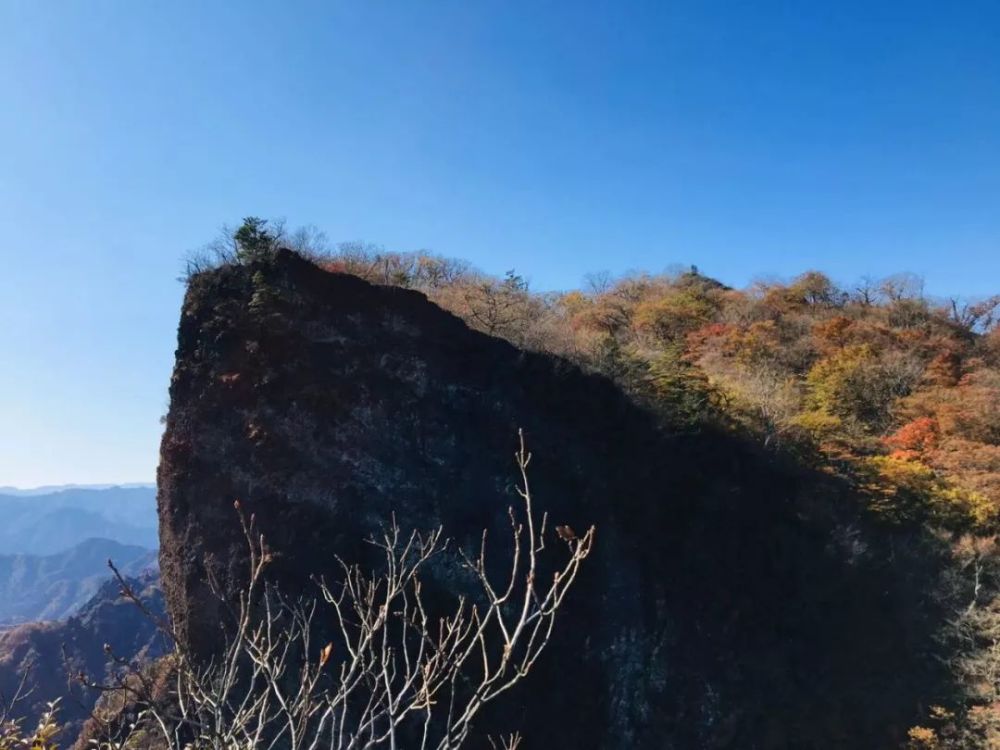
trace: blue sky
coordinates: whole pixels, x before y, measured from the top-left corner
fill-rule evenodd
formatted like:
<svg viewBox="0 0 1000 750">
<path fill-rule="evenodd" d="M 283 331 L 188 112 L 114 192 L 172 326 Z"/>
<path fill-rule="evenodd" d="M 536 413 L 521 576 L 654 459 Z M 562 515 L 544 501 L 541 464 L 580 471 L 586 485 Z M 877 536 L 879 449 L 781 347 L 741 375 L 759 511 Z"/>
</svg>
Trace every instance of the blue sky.
<svg viewBox="0 0 1000 750">
<path fill-rule="evenodd" d="M 514 267 L 542 288 L 574 287 L 585 272 L 691 264 L 732 284 L 819 267 L 842 281 L 905 270 L 925 275 L 931 293 L 979 295 L 1000 290 L 1000 7 L 995 1 L 778 2 L 773 0 L 654 2 L 183 2 L 2 0 L 0 9 L 0 485 L 151 480 L 153 475 L 182 287 L 176 280 L 184 253 L 248 213 L 319 225 L 333 241 L 361 239 L 404 250 L 428 248 L 498 272 Z"/>
</svg>

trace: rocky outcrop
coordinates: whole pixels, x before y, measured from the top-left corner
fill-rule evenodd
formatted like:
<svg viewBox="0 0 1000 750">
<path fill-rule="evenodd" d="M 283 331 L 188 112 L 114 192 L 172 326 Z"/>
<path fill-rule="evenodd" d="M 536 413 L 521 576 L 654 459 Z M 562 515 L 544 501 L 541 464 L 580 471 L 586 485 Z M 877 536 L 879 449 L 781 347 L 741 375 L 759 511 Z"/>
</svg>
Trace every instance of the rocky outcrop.
<svg viewBox="0 0 1000 750">
<path fill-rule="evenodd" d="M 533 747 L 619 748 L 708 747 L 878 747 L 903 731 L 938 676 L 927 652 L 933 621 L 919 588 L 897 572 L 919 558 L 898 548 L 891 564 L 879 551 L 893 533 L 851 524 L 850 498 L 834 482 L 765 456 L 736 437 L 711 431 L 671 436 L 606 380 L 559 359 L 522 350 L 473 330 L 414 291 L 371 285 L 354 277 L 327 272 L 284 250 L 268 263 L 224 267 L 193 277 L 184 303 L 158 478 L 162 577 L 170 614 L 185 646 L 208 656 L 218 645 L 225 608 L 205 583 L 209 574 L 231 593 L 240 579 L 244 547 L 232 508 L 237 497 L 257 518 L 278 555 L 273 575 L 287 592 L 308 591 L 310 574 L 331 574 L 334 553 L 357 559 L 365 553 L 360 540 L 395 513 L 402 527 L 444 527 L 461 545 L 474 545 L 483 527 L 502 540 L 515 477 L 512 456 L 520 427 L 534 455 L 532 479 L 536 502 L 556 523 L 598 527 L 597 544 L 547 653 L 526 685 L 501 706 L 494 721 L 523 729 Z"/>
</svg>

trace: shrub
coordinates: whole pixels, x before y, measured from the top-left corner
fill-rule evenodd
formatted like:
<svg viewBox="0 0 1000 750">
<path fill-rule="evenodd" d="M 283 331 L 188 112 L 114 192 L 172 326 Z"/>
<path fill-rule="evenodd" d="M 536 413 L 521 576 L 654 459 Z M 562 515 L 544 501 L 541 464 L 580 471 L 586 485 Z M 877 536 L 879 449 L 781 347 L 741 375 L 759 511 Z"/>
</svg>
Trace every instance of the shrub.
<svg viewBox="0 0 1000 750">
<path fill-rule="evenodd" d="M 48 703 L 46 710 L 42 714 L 33 730 L 25 732 L 21 726 L 21 721 L 17 719 L 11 719 L 7 715 L 15 706 L 7 707 L 0 711 L 0 750 L 57 750 L 56 741 L 60 733 L 60 727 L 58 723 L 58 702 Z"/>
<path fill-rule="evenodd" d="M 522 440 L 516 459 L 520 475 L 521 510 L 509 509 L 512 543 L 506 579 L 497 581 L 492 563 L 487 575 L 486 535 L 474 556 L 459 552 L 457 561 L 473 590 L 448 608 L 437 593 L 425 597 L 422 581 L 442 565 L 447 543 L 440 530 L 404 535 L 395 523 L 368 541 L 382 552 L 385 566 L 370 571 L 338 560 L 340 574 L 336 582 L 317 581 L 317 595 L 289 602 L 269 583 L 269 568 L 276 555 L 255 524 L 235 502 L 248 552 L 247 580 L 236 601 L 227 601 L 234 618 L 222 650 L 207 664 L 188 653 L 179 641 L 171 659 L 173 693 L 168 701 L 145 687 L 152 681 L 136 670 L 121 685 L 105 690 L 111 701 L 134 695 L 139 719 L 126 723 L 117 734 L 98 743 L 102 748 L 125 750 L 152 736 L 166 750 L 209 748 L 232 750 L 265 746 L 301 750 L 323 747 L 339 750 L 406 747 L 413 738 L 423 738 L 419 746 L 458 749 L 470 739 L 473 723 L 483 707 L 524 680 L 550 641 L 556 617 L 594 543 L 594 527 L 578 535 L 568 526 L 549 527 L 546 515 L 536 516 L 526 471 L 531 458 Z M 564 560 L 553 565 L 541 554 L 547 545 L 565 550 Z M 511 750 L 521 742 L 516 733 L 492 744 Z M 126 596 L 140 602 L 119 575 Z M 118 715 L 137 713 L 120 704 Z M 330 614 L 325 628 L 319 619 L 324 611 Z M 331 640 L 313 642 L 319 632 Z"/>
</svg>

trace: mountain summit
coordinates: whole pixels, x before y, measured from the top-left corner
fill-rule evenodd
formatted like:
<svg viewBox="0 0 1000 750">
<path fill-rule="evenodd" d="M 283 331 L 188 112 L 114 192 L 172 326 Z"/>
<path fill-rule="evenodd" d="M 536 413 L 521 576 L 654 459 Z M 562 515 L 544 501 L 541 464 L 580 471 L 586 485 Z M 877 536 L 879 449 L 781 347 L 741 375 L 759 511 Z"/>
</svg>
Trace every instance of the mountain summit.
<svg viewBox="0 0 1000 750">
<path fill-rule="evenodd" d="M 940 689 L 940 663 L 932 654 L 935 613 L 914 573 L 932 564 L 891 539 L 892 532 L 857 521 L 849 489 L 832 478 L 807 470 L 719 429 L 669 432 L 607 380 L 556 357 L 524 351 L 470 328 L 417 292 L 372 284 L 352 276 L 330 272 L 286 250 L 271 257 L 194 274 L 184 303 L 159 473 L 162 586 L 183 645 L 207 658 L 218 648 L 226 609 L 204 582 L 211 578 L 234 597 L 246 551 L 232 505 L 237 498 L 255 516 L 276 556 L 272 577 L 289 594 L 313 591 L 310 576 L 336 574 L 335 555 L 364 560 L 364 538 L 395 517 L 403 528 L 430 529 L 441 525 L 464 549 L 476 549 L 486 528 L 501 558 L 515 478 L 513 458 L 517 429 L 523 429 L 533 455 L 532 482 L 537 505 L 557 525 L 598 529 L 594 558 L 569 601 L 554 642 L 532 674 L 523 694 L 513 695 L 489 718 L 499 726 L 518 726 L 539 747 L 626 748 L 694 747 L 879 746 L 912 724 L 923 696 Z M 461 578 L 444 566 L 430 584 L 462 589 Z"/>
</svg>

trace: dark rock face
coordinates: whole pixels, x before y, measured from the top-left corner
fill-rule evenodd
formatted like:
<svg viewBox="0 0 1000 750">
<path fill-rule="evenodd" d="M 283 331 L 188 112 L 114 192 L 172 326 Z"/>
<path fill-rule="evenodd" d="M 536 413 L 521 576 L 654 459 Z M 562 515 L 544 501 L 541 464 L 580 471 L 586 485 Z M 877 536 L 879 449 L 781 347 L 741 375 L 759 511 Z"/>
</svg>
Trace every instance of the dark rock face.
<svg viewBox="0 0 1000 750">
<path fill-rule="evenodd" d="M 904 731 L 938 676 L 927 653 L 933 613 L 921 608 L 915 571 L 929 557 L 896 549 L 893 564 L 875 552 L 888 533 L 843 526 L 844 492 L 831 482 L 774 462 L 734 437 L 718 434 L 669 436 L 609 382 L 552 357 L 520 351 L 504 342 L 475 332 L 416 292 L 371 285 L 354 277 L 328 273 L 284 251 L 272 263 L 224 268 L 194 277 L 185 302 L 158 479 L 162 578 L 170 614 L 183 642 L 206 655 L 219 644 L 224 609 L 204 582 L 209 571 L 230 590 L 239 579 L 244 546 L 231 504 L 237 497 L 255 514 L 279 556 L 274 574 L 286 591 L 309 591 L 308 575 L 332 573 L 334 553 L 356 560 L 364 553 L 360 540 L 396 513 L 402 528 L 443 528 L 461 544 L 474 545 L 487 527 L 502 558 L 508 506 L 514 502 L 516 429 L 523 428 L 534 458 L 531 477 L 537 504 L 556 523 L 598 527 L 596 548 L 559 623 L 553 644 L 532 675 L 488 720 L 523 731 L 532 747 L 622 748 L 707 747 L 880 747 Z"/>
</svg>

